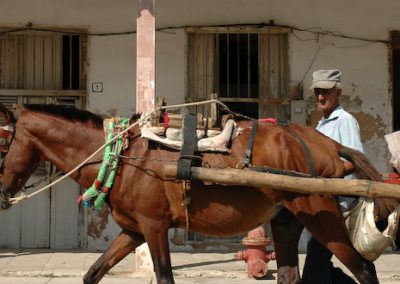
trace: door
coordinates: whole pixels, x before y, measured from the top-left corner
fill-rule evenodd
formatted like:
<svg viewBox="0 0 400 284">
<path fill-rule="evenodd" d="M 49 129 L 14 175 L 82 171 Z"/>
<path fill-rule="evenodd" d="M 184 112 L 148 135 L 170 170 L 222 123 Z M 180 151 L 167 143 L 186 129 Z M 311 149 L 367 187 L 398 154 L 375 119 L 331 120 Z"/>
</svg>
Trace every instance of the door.
<svg viewBox="0 0 400 284">
<path fill-rule="evenodd" d="M 50 103 L 74 106 L 78 108 L 85 108 L 85 97 L 86 38 L 82 36 L 47 32 L 25 31 L 26 32 L 8 33 L 3 31 L 0 35 L 0 102 L 10 109 L 14 103 L 23 104 L 46 104 Z M 0 239 L 0 247 L 5 248 L 77 248 L 83 246 L 84 216 L 82 208 L 78 207 L 76 200 L 81 192 L 80 186 L 67 178 L 61 182 L 27 200 L 22 201 L 6 211 L 0 213 L 0 221 L 1 230 Z M 52 176 L 56 170 L 46 162 L 42 162 L 39 167 L 25 185 L 36 185 L 26 190 L 26 194 L 30 194 L 53 181 Z"/>
<path fill-rule="evenodd" d="M 392 93 L 393 99 L 392 103 L 393 111 L 393 131 L 396 131 L 400 130 L 400 31 L 395 31 L 391 33 L 392 37 L 392 67 L 393 89 L 393 95 Z"/>
</svg>

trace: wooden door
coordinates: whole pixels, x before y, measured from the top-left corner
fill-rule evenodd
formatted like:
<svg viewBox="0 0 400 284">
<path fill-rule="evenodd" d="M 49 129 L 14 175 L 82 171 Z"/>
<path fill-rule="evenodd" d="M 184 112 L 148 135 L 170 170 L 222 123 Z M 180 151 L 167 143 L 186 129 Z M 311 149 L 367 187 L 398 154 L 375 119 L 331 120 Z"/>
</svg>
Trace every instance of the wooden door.
<svg viewBox="0 0 400 284">
<path fill-rule="evenodd" d="M 15 33 L 8 33 L 4 32 L 0 34 L 0 102 L 11 109 L 13 103 L 43 104 L 49 103 L 75 106 L 82 109 L 85 105 L 86 83 L 86 36 L 48 32 L 28 31 Z M 7 248 L 76 248 L 82 246 L 83 241 L 84 215 L 82 209 L 78 207 L 76 200 L 81 191 L 79 186 L 67 178 L 51 188 L 42 192 L 28 200 L 20 202 L 9 210 L 0 212 L 0 225 L 2 229 L 0 235 L 0 247 Z M 54 171 L 48 163 L 43 162 L 27 183 L 31 184 L 50 176 Z M 53 180 L 48 180 L 35 187 L 28 189 L 27 195 L 47 184 Z"/>
</svg>

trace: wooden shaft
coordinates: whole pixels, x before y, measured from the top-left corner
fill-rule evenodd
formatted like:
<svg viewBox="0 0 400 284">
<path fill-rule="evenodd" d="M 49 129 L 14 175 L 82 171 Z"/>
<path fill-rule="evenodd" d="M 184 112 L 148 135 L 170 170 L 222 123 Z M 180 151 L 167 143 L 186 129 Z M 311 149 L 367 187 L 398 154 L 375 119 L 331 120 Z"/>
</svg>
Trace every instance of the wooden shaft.
<svg viewBox="0 0 400 284">
<path fill-rule="evenodd" d="M 231 169 L 233 168 L 223 169 L 192 167 L 191 172 L 193 180 L 207 181 L 225 185 L 235 185 L 253 187 L 267 187 L 280 190 L 284 190 L 301 193 L 311 194 L 353 195 L 374 198 L 380 197 L 383 198 L 393 198 L 400 199 L 400 185 L 365 180 L 355 179 L 327 178 L 309 178 L 295 177 L 284 175 L 258 172 L 247 170 Z M 176 178 L 177 169 L 177 165 L 164 165 L 164 174 L 166 178 Z"/>
</svg>

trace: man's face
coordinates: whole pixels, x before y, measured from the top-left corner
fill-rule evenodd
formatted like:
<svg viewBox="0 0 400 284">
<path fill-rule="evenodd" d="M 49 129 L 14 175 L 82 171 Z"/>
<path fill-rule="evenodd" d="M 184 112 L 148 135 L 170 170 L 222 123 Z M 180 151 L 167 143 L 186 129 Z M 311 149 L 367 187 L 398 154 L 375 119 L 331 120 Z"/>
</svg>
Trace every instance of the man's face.
<svg viewBox="0 0 400 284">
<path fill-rule="evenodd" d="M 324 89 L 316 88 L 314 89 L 314 93 L 316 101 L 316 104 L 319 110 L 323 112 L 325 116 L 329 115 L 340 103 L 339 102 L 339 98 L 342 90 L 334 88 L 328 89 Z"/>
</svg>

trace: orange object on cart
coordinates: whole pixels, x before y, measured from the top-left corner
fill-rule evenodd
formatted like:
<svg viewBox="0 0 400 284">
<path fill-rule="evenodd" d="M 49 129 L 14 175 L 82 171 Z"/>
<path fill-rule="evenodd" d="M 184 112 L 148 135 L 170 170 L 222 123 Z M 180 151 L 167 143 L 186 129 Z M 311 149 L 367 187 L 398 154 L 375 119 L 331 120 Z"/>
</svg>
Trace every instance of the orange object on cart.
<svg viewBox="0 0 400 284">
<path fill-rule="evenodd" d="M 394 184 L 400 184 L 400 173 L 391 173 L 388 175 L 388 179 L 384 181 L 385 183 Z"/>
</svg>

